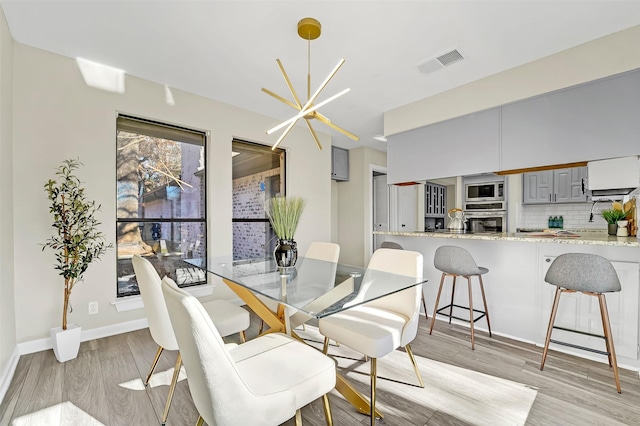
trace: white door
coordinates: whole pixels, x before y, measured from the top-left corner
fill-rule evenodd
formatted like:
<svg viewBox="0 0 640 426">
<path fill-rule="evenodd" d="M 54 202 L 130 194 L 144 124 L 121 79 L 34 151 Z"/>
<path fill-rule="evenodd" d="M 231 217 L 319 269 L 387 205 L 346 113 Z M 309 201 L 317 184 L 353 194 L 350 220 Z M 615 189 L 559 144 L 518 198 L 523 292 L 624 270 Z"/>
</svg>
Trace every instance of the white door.
<svg viewBox="0 0 640 426">
<path fill-rule="evenodd" d="M 389 189 L 387 183 L 387 174 L 378 174 L 373 176 L 373 231 L 389 231 Z M 385 240 L 385 236 L 381 235 L 374 235 L 373 242 L 374 243 L 373 250 L 375 250 L 380 247 L 381 243 Z"/>
</svg>

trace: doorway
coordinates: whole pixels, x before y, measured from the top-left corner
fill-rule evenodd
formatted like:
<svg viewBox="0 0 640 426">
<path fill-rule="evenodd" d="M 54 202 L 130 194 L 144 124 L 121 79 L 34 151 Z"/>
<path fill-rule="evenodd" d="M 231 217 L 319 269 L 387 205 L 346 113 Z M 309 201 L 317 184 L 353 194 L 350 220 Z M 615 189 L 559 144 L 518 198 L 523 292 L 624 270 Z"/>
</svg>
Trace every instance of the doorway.
<svg viewBox="0 0 640 426">
<path fill-rule="evenodd" d="M 389 188 L 387 182 L 387 174 L 384 172 L 373 170 L 372 173 L 372 186 L 373 190 L 372 205 L 372 216 L 373 220 L 372 227 L 373 231 L 389 231 Z M 373 235 L 372 244 L 372 251 L 376 251 L 387 237 L 384 235 Z"/>
</svg>

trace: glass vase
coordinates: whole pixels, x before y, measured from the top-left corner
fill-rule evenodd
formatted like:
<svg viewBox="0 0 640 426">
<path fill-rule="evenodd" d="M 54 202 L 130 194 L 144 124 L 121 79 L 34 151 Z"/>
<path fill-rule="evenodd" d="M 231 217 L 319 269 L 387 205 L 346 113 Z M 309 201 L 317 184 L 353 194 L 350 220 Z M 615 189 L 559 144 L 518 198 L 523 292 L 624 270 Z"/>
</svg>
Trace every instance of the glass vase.
<svg viewBox="0 0 640 426">
<path fill-rule="evenodd" d="M 297 243 L 292 239 L 279 239 L 274 250 L 274 259 L 276 263 L 279 267 L 294 267 L 297 260 L 298 253 L 297 252 Z"/>
</svg>

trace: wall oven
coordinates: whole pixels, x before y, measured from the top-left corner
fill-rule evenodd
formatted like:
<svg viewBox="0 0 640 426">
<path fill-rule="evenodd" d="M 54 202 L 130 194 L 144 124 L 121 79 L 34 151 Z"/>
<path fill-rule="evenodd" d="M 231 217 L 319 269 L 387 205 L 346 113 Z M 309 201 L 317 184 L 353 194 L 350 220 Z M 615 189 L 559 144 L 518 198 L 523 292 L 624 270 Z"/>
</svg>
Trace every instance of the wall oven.
<svg viewBox="0 0 640 426">
<path fill-rule="evenodd" d="M 493 211 L 489 212 L 485 211 L 468 211 L 465 215 L 468 225 L 468 230 L 472 233 L 499 233 L 506 232 L 507 228 L 506 223 L 506 211 Z"/>
</svg>

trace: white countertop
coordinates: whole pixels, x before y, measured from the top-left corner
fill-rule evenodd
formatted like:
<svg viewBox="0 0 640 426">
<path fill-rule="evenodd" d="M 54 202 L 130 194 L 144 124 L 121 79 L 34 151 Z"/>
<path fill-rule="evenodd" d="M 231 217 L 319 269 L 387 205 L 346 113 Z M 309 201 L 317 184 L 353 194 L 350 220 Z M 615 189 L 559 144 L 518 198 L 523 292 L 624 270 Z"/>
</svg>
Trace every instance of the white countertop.
<svg viewBox="0 0 640 426">
<path fill-rule="evenodd" d="M 588 231 L 584 232 L 578 231 L 570 231 L 577 233 L 580 237 L 549 237 L 533 236 L 528 233 L 506 233 L 490 234 L 480 233 L 476 234 L 460 233 L 418 232 L 384 231 L 373 231 L 375 235 L 405 236 L 435 238 L 462 239 L 489 240 L 530 242 L 568 244 L 616 246 L 640 247 L 640 240 L 636 237 L 620 237 L 608 235 L 606 231 Z"/>
</svg>

